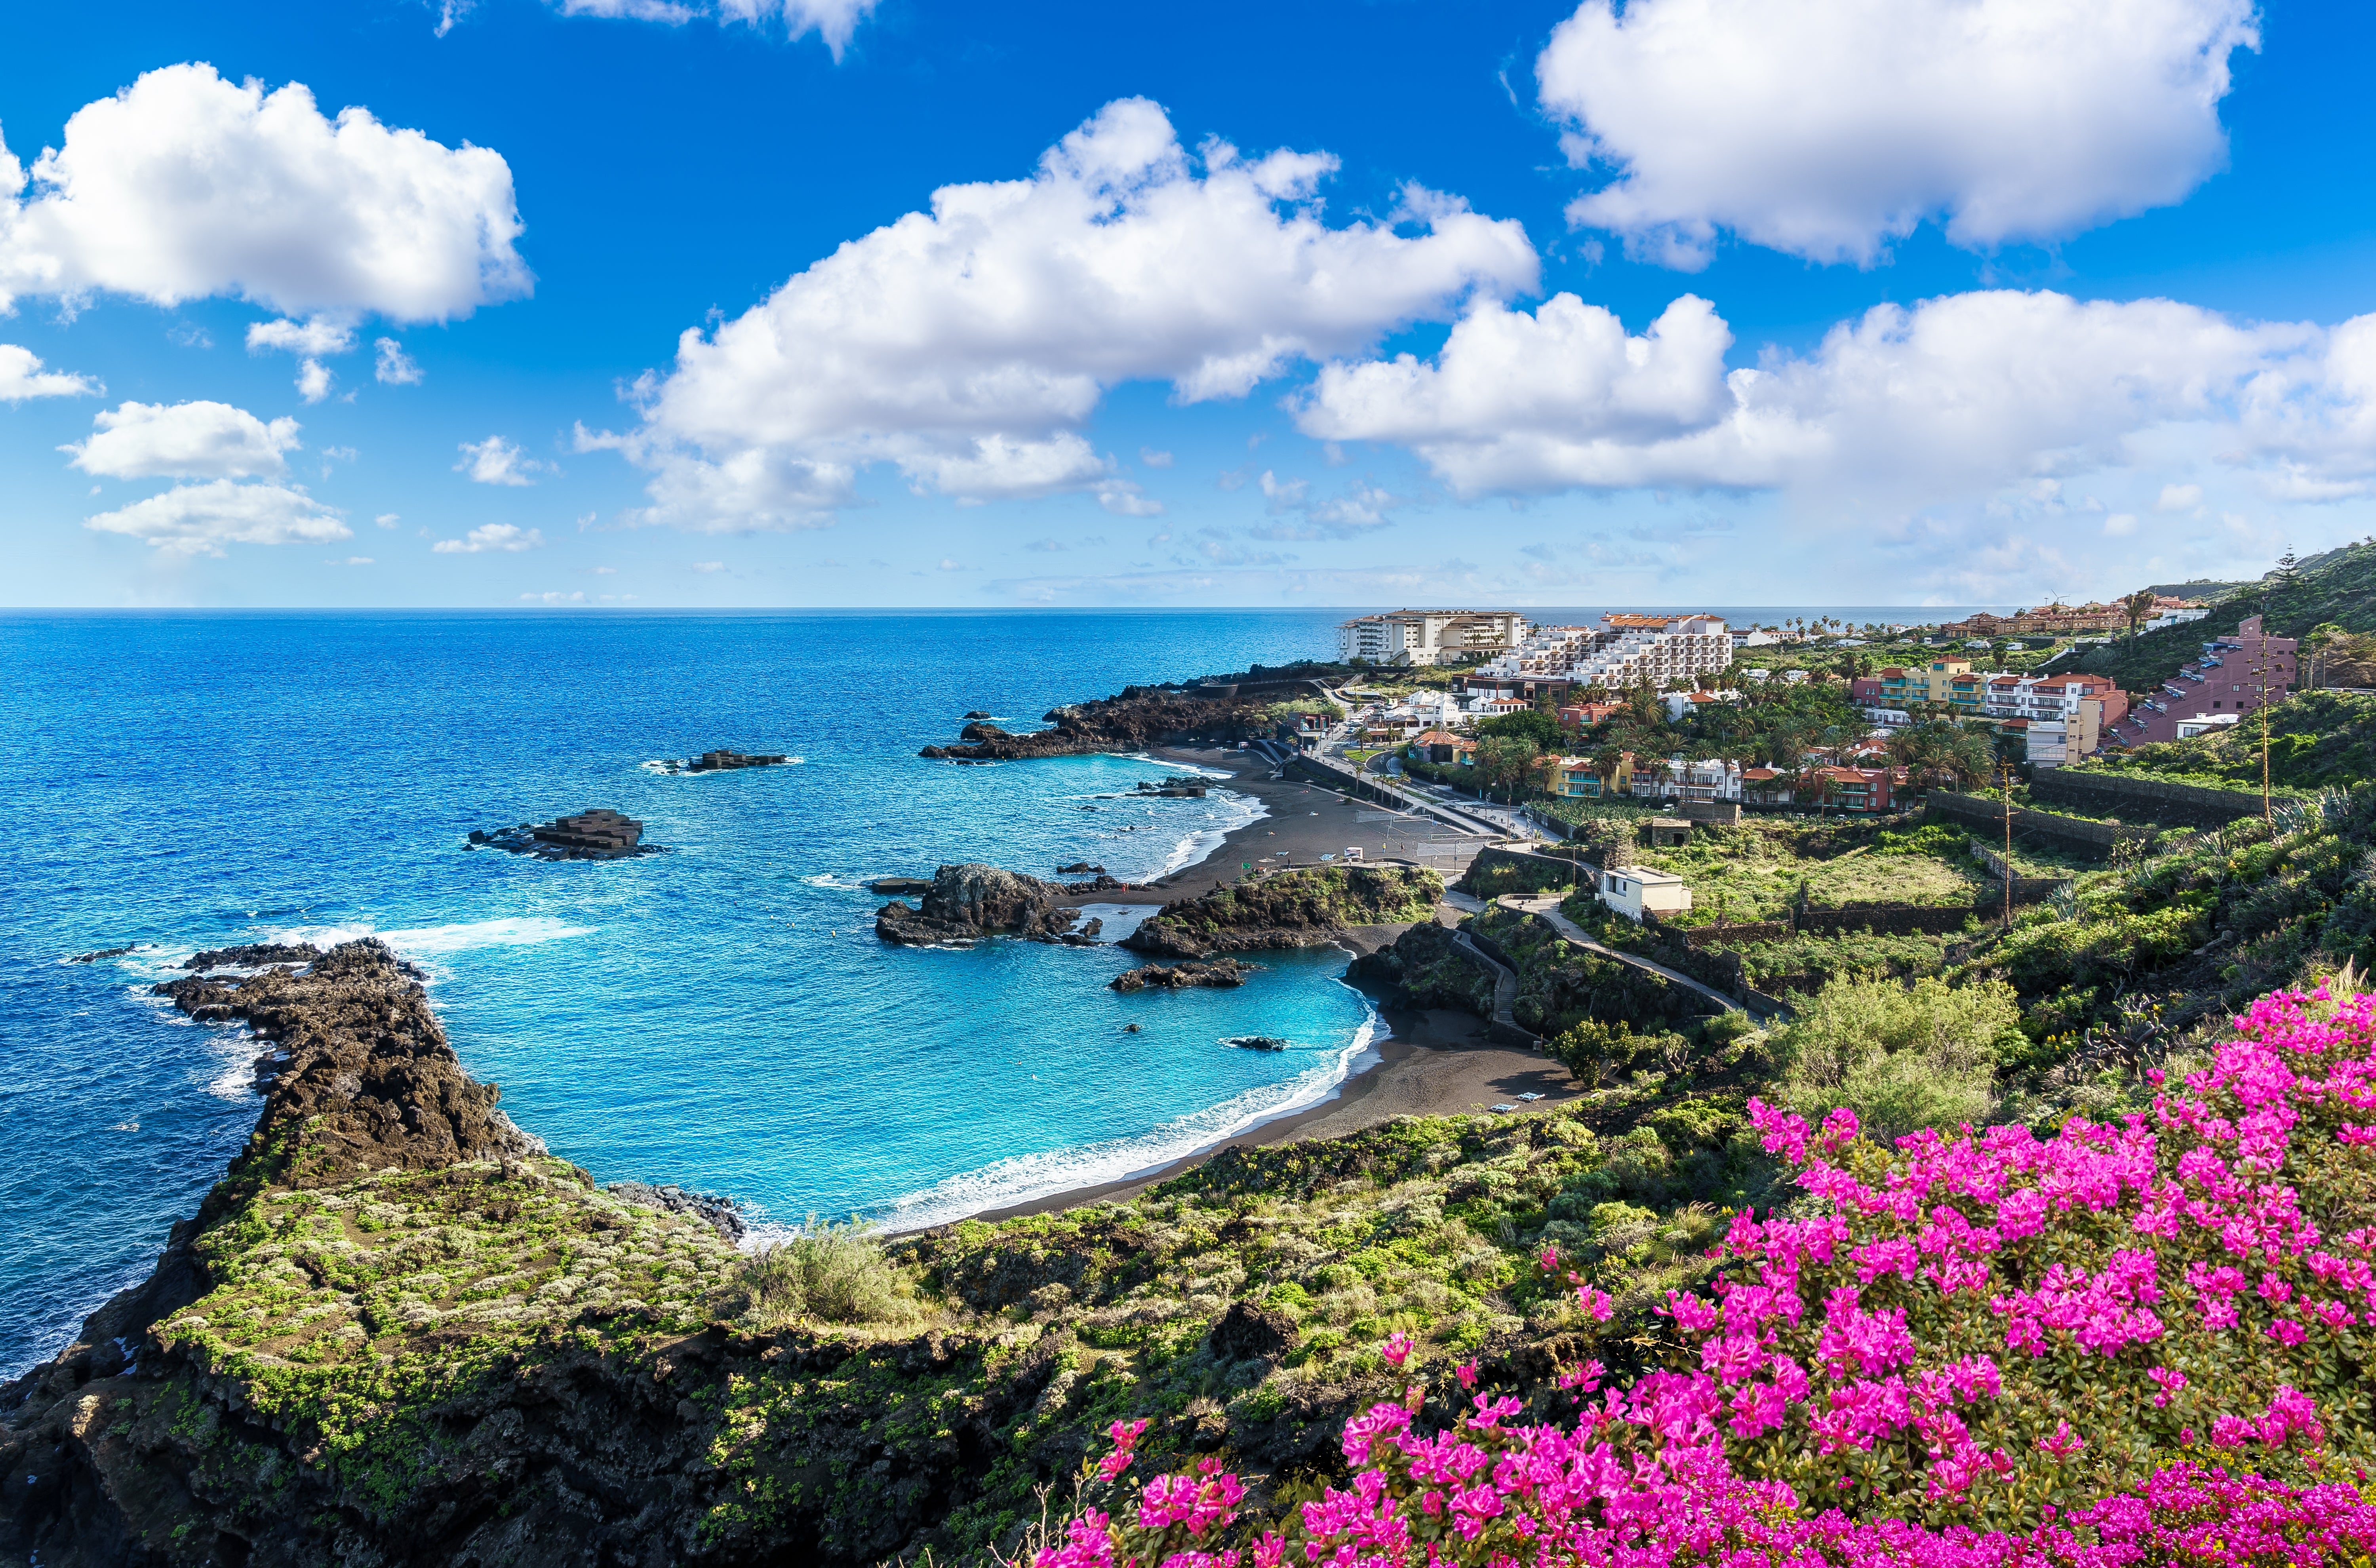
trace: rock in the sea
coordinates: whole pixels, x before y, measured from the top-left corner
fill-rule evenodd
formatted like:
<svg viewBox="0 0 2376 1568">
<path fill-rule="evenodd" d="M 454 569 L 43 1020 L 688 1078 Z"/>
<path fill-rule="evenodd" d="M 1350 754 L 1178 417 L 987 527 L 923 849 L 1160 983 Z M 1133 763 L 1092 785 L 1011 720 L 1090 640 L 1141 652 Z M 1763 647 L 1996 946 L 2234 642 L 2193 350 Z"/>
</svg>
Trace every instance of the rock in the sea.
<svg viewBox="0 0 2376 1568">
<path fill-rule="evenodd" d="M 1069 882 L 1063 885 L 1067 894 L 1075 896 L 1111 891 L 1125 890 L 1131 885 L 1101 872 L 1091 880 Z"/>
<path fill-rule="evenodd" d="M 660 847 L 641 843 L 644 824 L 605 807 L 561 817 L 549 824 L 527 824 L 489 831 L 472 831 L 469 836 L 469 843 L 545 860 L 613 860 L 662 852 Z"/>
<path fill-rule="evenodd" d="M 1208 778 L 1194 776 L 1174 776 L 1158 782 L 1140 780 L 1135 786 L 1135 792 L 1140 795 L 1166 797 L 1205 798 L 1211 782 Z"/>
<path fill-rule="evenodd" d="M 968 721 L 988 719 L 992 717 L 990 713 L 984 710 L 976 709 L 968 711 L 962 716 L 963 719 Z"/>
<path fill-rule="evenodd" d="M 742 754 L 730 750 L 713 750 L 682 762 L 671 761 L 667 764 L 667 772 L 693 773 L 772 766 L 787 765 L 792 760 L 789 755 L 780 754 Z"/>
<path fill-rule="evenodd" d="M 688 1193 L 674 1185 L 654 1186 L 638 1182 L 610 1183 L 605 1190 L 624 1201 L 642 1206 L 688 1216 L 711 1226 L 727 1241 L 740 1243 L 747 1231 L 736 1200 L 726 1195 Z"/>
<path fill-rule="evenodd" d="M 253 944 L 199 952 L 179 966 L 186 971 L 203 971 L 224 968 L 261 968 L 278 965 L 306 965 L 320 957 L 323 951 L 310 944 Z"/>
<path fill-rule="evenodd" d="M 896 900 L 878 909 L 876 932 L 884 941 L 912 945 L 967 944 L 990 936 L 1009 935 L 1053 943 L 1063 940 L 1075 921 L 1075 912 L 1060 902 L 1068 896 L 1063 885 L 983 864 L 942 865 L 916 907 Z"/>
<path fill-rule="evenodd" d="M 1209 963 L 1185 962 L 1175 965 L 1147 964 L 1121 974 L 1110 982 L 1110 988 L 1121 992 L 1134 992 L 1145 990 L 1174 990 L 1192 987 L 1233 988 L 1242 985 L 1247 976 L 1264 967 L 1224 957 Z"/>
<path fill-rule="evenodd" d="M 1219 1042 L 1237 1049 L 1265 1051 L 1285 1051 L 1291 1042 L 1277 1037 L 1249 1035 L 1234 1037 L 1224 1037 Z"/>
<path fill-rule="evenodd" d="M 933 885 L 931 879 L 899 876 L 887 876 L 872 880 L 867 885 L 869 891 L 880 896 L 896 897 L 921 894 L 930 891 Z"/>
<path fill-rule="evenodd" d="M 1101 864 L 1095 864 L 1082 861 L 1056 867 L 1056 873 L 1061 876 L 1073 875 L 1102 875 L 1106 873 L 1107 868 Z"/>
<path fill-rule="evenodd" d="M 137 943 L 80 954 L 68 958 L 66 962 L 77 964 L 87 964 L 99 960 L 125 955 L 137 950 L 142 944 Z"/>
</svg>

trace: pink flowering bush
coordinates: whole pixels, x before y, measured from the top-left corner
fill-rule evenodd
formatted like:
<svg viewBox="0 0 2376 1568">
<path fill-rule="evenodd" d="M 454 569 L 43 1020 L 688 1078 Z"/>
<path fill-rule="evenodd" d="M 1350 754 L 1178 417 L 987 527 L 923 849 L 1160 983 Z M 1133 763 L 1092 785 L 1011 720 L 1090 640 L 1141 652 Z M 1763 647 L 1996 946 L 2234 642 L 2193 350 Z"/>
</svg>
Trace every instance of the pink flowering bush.
<svg viewBox="0 0 2376 1568">
<path fill-rule="evenodd" d="M 1348 1421 L 1341 1440 L 1350 1480 L 1275 1518 L 1245 1517 L 1243 1489 L 1216 1463 L 1146 1483 L 1129 1507 L 1083 1515 L 1040 1568 L 1267 1568 L 1286 1561 L 1367 1568 L 1406 1564 L 1917 1563 L 1920 1564 L 2347 1563 L 2376 1553 L 2376 1512 L 2346 1483 L 2376 1444 L 2376 1389 L 2362 1371 L 2376 1342 L 2376 998 L 2263 997 L 2205 1068 L 2160 1086 L 2152 1111 L 2109 1126 L 2073 1119 L 2049 1139 L 2018 1126 L 1905 1137 L 1893 1155 L 1859 1136 L 1853 1113 L 1835 1110 L 1820 1127 L 1752 1100 L 1753 1123 L 1807 1194 L 1784 1218 L 1740 1216 L 1721 1246 L 1724 1265 L 1706 1294 L 1674 1292 L 1660 1308 L 1662 1366 L 1617 1389 L 1597 1361 L 1560 1375 L 1574 1420 L 1520 1423 L 1518 1401 L 1486 1389 L 1443 1431 L 1420 1430 L 1425 1388 Z M 1579 1280 L 1579 1300 L 1598 1317 L 1606 1301 Z"/>
</svg>

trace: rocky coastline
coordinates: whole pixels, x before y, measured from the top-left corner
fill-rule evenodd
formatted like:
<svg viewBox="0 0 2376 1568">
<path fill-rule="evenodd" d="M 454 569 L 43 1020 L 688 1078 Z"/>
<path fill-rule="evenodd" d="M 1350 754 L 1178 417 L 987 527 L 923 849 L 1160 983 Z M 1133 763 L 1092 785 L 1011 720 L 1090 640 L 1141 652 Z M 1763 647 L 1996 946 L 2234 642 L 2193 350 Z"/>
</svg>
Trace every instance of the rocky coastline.
<svg viewBox="0 0 2376 1568">
<path fill-rule="evenodd" d="M 1126 1332 L 1131 1284 L 1163 1264 L 1171 1233 L 1131 1210 L 1086 1210 L 1051 1249 L 1036 1232 L 944 1227 L 901 1247 L 943 1305 L 910 1326 L 758 1325 L 728 1200 L 632 1182 L 603 1190 L 506 1119 L 496 1088 L 464 1073 L 409 964 L 367 938 L 293 964 L 203 968 L 165 983 L 176 1005 L 247 1025 L 259 1047 L 263 1106 L 252 1138 L 193 1217 L 175 1225 L 153 1275 L 101 1307 L 60 1355 L 0 1388 L 0 1561 L 59 1568 L 316 1568 L 320 1565 L 742 1568 L 789 1562 L 856 1568 L 893 1560 L 974 1561 L 992 1541 L 1011 1558 L 1033 1487 L 1075 1473 L 1101 1432 L 1105 1406 L 1075 1368 L 1084 1335 Z M 1301 1469 L 1327 1460 L 1341 1420 L 1379 1387 L 1299 1382 L 1256 1408 L 1163 1395 L 1142 1444 L 1149 1453 L 1194 1454 L 1226 1443 L 1253 1466 Z M 1206 1320 L 1160 1360 L 1166 1389 L 1274 1372 L 1299 1333 L 1294 1319 L 1253 1303 L 1197 1303 Z M 1227 1202 L 1191 1239 L 1252 1237 Z"/>
<path fill-rule="evenodd" d="M 1265 703 L 1233 696 L 1200 696 L 1170 690 L 1133 687 L 1121 695 L 1053 708 L 1044 716 L 1048 730 L 1016 734 L 980 719 L 966 723 L 957 744 L 925 746 L 918 754 L 926 758 L 967 762 L 1004 761 L 1143 749 L 1150 745 L 1197 742 L 1231 743 L 1269 735 L 1274 728 Z"/>
</svg>

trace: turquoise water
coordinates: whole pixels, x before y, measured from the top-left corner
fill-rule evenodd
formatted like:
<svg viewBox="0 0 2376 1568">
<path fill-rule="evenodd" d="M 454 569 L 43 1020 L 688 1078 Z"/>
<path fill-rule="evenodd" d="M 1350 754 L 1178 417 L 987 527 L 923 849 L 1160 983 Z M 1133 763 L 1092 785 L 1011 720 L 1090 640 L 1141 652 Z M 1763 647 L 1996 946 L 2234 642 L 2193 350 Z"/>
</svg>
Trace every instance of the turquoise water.
<svg viewBox="0 0 2376 1568">
<path fill-rule="evenodd" d="M 7 614 L 0 626 L 0 798 L 9 805 L 10 853 L 0 927 L 0 1375 L 44 1356 L 107 1293 L 144 1275 L 173 1219 L 190 1213 L 255 1121 L 249 1048 L 236 1030 L 190 1024 L 146 992 L 194 949 L 262 939 L 378 933 L 429 969 L 432 996 L 468 1069 L 502 1085 L 513 1117 L 603 1181 L 645 1179 L 735 1194 L 771 1225 L 856 1211 L 904 1229 L 1143 1170 L 1328 1091 L 1376 1026 L 1331 951 L 1276 956 L 1243 990 L 1117 997 L 1104 983 L 1133 960 L 1119 951 L 996 943 L 966 952 L 885 948 L 860 879 L 975 859 L 1040 874 L 1083 858 L 1136 882 L 1198 852 L 1251 809 L 1244 798 L 1111 800 L 1156 766 L 1111 756 L 962 767 L 916 758 L 977 707 L 1028 728 L 1050 707 L 1154 682 L 1333 652 L 1333 611 L 885 614 Z M 636 815 L 671 853 L 618 863 L 540 862 L 464 848 L 467 832 L 601 804 Z M 798 754 L 796 767 L 672 778 L 648 765 L 717 746 Z M 1737 620 L 1826 613 L 1859 622 L 1903 611 L 1755 609 Z M 1276 1056 L 1218 1045 L 1245 1032 L 1295 1041 Z M 71 955 L 137 942 L 128 957 L 76 966 Z"/>
<path fill-rule="evenodd" d="M 143 1275 L 172 1219 L 188 1212 L 252 1126 L 256 1106 L 238 1031 L 188 1023 L 144 992 L 192 950 L 236 941 L 377 933 L 429 968 L 431 996 L 469 1070 L 501 1084 L 513 1118 L 601 1180 L 646 1179 L 736 1194 L 770 1224 L 855 1210 L 903 1229 L 1144 1169 L 1329 1089 L 1374 1026 L 1333 952 L 1281 955 L 1241 991 L 1119 997 L 1105 982 L 1135 960 L 1119 950 L 996 942 L 966 952 L 889 948 L 873 937 L 864 878 L 977 859 L 1039 874 L 1084 858 L 1135 882 L 1179 862 L 1257 810 L 1244 796 L 1128 801 L 1111 795 L 1170 767 L 1106 755 L 975 768 L 917 759 L 975 707 L 1031 728 L 1047 707 L 1148 682 L 1328 650 L 1331 615 L 1214 612 L 881 616 L 95 615 L 0 618 L 0 791 L 12 805 L 15 850 L 0 936 L 0 1370 L 36 1360 L 108 1291 Z M 467 832 L 598 804 L 625 810 L 672 852 L 620 863 L 546 862 L 464 848 Z M 719 745 L 798 754 L 799 766 L 724 775 L 665 776 L 646 765 Z M 1243 1032 L 1293 1039 L 1279 1055 L 1220 1046 Z M 84 966 L 64 958 L 136 941 L 140 952 Z"/>
</svg>

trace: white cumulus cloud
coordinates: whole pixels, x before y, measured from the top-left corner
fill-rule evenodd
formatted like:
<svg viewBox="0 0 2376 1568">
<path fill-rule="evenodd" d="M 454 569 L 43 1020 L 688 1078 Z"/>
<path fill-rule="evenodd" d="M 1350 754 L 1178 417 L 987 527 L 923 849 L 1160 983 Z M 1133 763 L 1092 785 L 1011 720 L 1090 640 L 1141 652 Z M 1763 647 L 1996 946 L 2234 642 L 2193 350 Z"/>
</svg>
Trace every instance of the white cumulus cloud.
<svg viewBox="0 0 2376 1568">
<path fill-rule="evenodd" d="M 2276 497 L 2323 501 L 2376 491 L 2376 315 L 2325 330 L 2305 324 L 2248 324 L 2172 300 L 2084 303 L 2058 293 L 1991 291 L 1879 307 L 1835 327 L 1811 355 L 1765 354 L 1755 368 L 1726 369 L 1730 332 L 1706 302 L 1684 295 L 1640 337 L 1628 337 L 1613 316 L 1562 293 L 1530 315 L 1488 302 L 1470 310 L 1436 356 L 1327 365 L 1296 412 L 1300 428 L 1321 439 L 1381 441 L 1408 446 L 1463 495 L 1641 487 L 1776 489 L 1885 512 L 1973 501 L 2017 484 L 2059 505 L 2053 478 L 2158 462 L 2156 442 L 2192 467 L 2204 451 L 2254 473 Z M 2176 503 L 2200 491 L 2180 484 L 2165 493 Z"/>
<path fill-rule="evenodd" d="M 541 547 L 545 543 L 540 530 L 509 524 L 490 524 L 472 529 L 463 540 L 438 540 L 432 546 L 434 553 L 518 552 Z"/>
<path fill-rule="evenodd" d="M 359 106 L 326 118 L 304 85 L 231 84 L 208 65 L 190 63 L 150 71 L 118 94 L 86 105 L 67 120 L 62 146 L 42 153 L 30 171 L 0 147 L 0 308 L 20 295 L 117 292 L 164 305 L 213 295 L 239 295 L 291 315 L 372 312 L 397 320 L 446 320 L 529 290 L 531 278 L 514 244 L 521 231 L 507 163 L 491 148 L 443 146 L 419 131 L 385 125 Z"/>
<path fill-rule="evenodd" d="M 552 466 L 526 457 L 519 446 L 505 442 L 498 435 L 492 435 L 481 442 L 458 444 L 465 459 L 456 465 L 456 471 L 466 472 L 474 482 L 510 486 L 532 485 L 536 472 L 550 471 Z"/>
<path fill-rule="evenodd" d="M 229 543 L 276 544 L 328 542 L 352 537 L 337 511 L 311 499 L 301 488 L 220 479 L 200 484 L 181 486 L 122 508 L 87 518 L 86 528 L 137 538 L 170 554 L 221 556 Z"/>
<path fill-rule="evenodd" d="M 0 401 L 18 402 L 36 398 L 93 395 L 103 389 L 89 376 L 43 370 L 43 360 L 18 345 L 0 344 Z"/>
<path fill-rule="evenodd" d="M 383 336 L 374 340 L 375 356 L 374 377 L 381 384 L 408 386 L 421 384 L 425 374 L 416 361 L 407 354 L 398 340 Z"/>
<path fill-rule="evenodd" d="M 2230 53 L 2258 44 L 2251 0 L 1587 0 L 1554 34 L 1537 63 L 1543 107 L 1571 126 L 1564 141 L 1572 162 L 1610 172 L 1610 182 L 1570 207 L 1572 222 L 1622 234 L 1631 253 L 1689 269 L 1706 264 L 1719 231 L 1819 261 L 1868 263 L 1929 217 L 1943 215 L 1950 241 L 1968 248 L 2056 238 L 2181 198 L 2225 163 L 2226 141 L 2216 111 L 2229 86 Z"/>
<path fill-rule="evenodd" d="M 71 466 L 91 474 L 121 479 L 168 477 L 224 479 L 279 475 L 287 468 L 283 454 L 299 447 L 297 421 L 285 417 L 267 423 L 244 410 L 220 402 L 198 400 L 172 405 L 129 402 L 94 416 L 95 434 L 59 449 L 71 454 Z"/>
<path fill-rule="evenodd" d="M 840 247 L 735 320 L 682 336 L 674 373 L 639 384 L 645 423 L 626 435 L 580 434 L 580 446 L 612 445 L 656 472 L 649 520 L 703 529 L 804 526 L 846 499 L 857 469 L 887 461 L 926 489 L 971 499 L 1113 488 L 1111 460 L 1094 452 L 1079 432 L 1111 386 L 1130 380 L 1167 380 L 1181 401 L 1241 397 L 1299 359 L 1352 352 L 1400 323 L 1445 317 L 1471 292 L 1503 294 L 1533 285 L 1538 258 L 1518 223 L 1486 220 L 1448 197 L 1408 188 L 1394 220 L 1332 227 L 1323 220 L 1317 188 L 1336 165 L 1330 155 L 1280 150 L 1254 160 L 1215 141 L 1190 157 L 1158 106 L 1138 98 L 1113 102 L 1049 151 L 1029 179 L 943 187 L 931 207 Z"/>
</svg>

